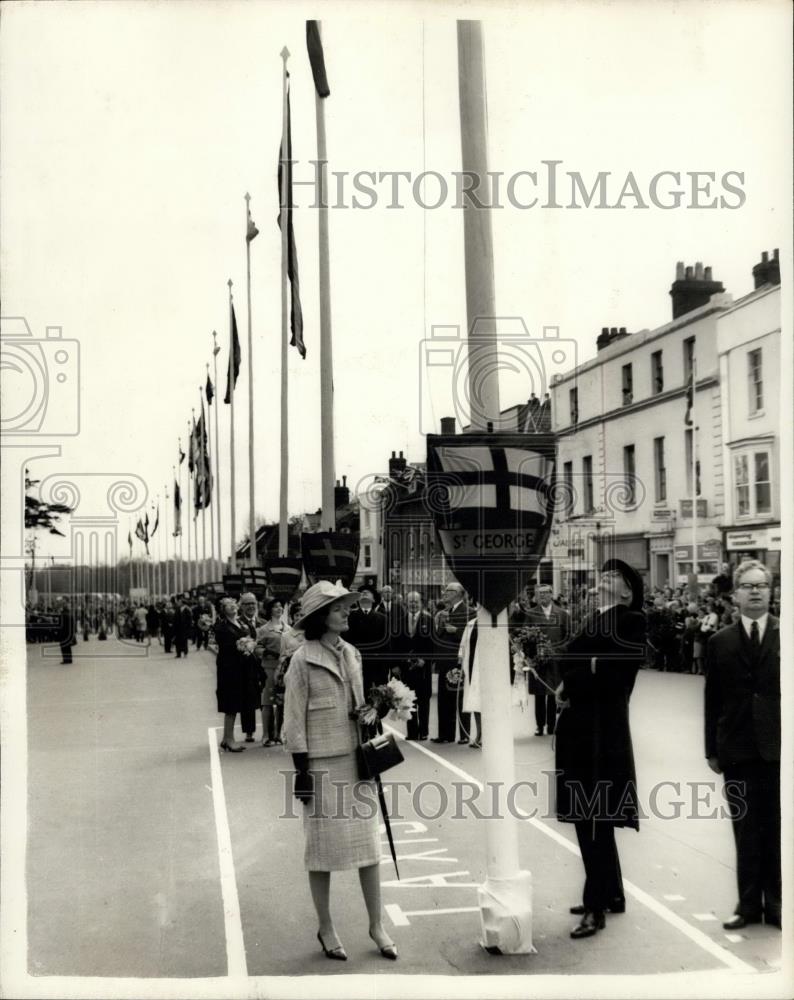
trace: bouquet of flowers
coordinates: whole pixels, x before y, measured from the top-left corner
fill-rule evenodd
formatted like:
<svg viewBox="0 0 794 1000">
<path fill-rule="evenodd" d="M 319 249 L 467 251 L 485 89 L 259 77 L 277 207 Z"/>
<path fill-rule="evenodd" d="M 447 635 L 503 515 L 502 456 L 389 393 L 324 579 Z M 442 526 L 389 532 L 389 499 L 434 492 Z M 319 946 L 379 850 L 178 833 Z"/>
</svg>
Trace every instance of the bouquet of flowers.
<svg viewBox="0 0 794 1000">
<path fill-rule="evenodd" d="M 247 636 L 237 640 L 236 647 L 238 651 L 248 656 L 252 655 L 256 646 L 255 640 Z"/>
<path fill-rule="evenodd" d="M 206 614 L 202 614 L 199 618 L 197 624 L 199 629 L 203 632 L 207 632 L 212 624 L 212 620 L 210 616 Z"/>
<path fill-rule="evenodd" d="M 365 703 L 357 708 L 354 713 L 357 720 L 362 727 L 372 727 L 381 719 L 390 713 L 397 719 L 407 720 L 414 713 L 416 696 L 413 690 L 396 678 L 391 678 L 388 683 L 371 687 Z"/>
<path fill-rule="evenodd" d="M 514 652 L 519 660 L 527 664 L 521 668 L 526 671 L 530 670 L 530 665 L 535 666 L 546 664 L 552 659 L 552 649 L 547 635 L 543 629 L 537 626 L 525 626 L 517 632 L 512 642 Z"/>
<path fill-rule="evenodd" d="M 457 690 L 463 681 L 463 672 L 460 667 L 456 667 L 447 671 L 445 678 L 445 682 L 448 690 L 453 691 Z"/>
</svg>

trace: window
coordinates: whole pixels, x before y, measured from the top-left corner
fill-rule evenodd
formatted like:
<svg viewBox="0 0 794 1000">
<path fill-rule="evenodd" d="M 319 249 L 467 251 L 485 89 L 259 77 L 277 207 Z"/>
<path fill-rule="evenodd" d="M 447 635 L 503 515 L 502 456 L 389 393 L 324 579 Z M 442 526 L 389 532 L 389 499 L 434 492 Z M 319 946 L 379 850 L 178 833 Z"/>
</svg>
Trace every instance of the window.
<svg viewBox="0 0 794 1000">
<path fill-rule="evenodd" d="M 690 428 L 685 431 L 685 449 L 686 483 L 686 492 L 688 497 L 692 497 L 692 462 L 693 430 Z M 700 462 L 698 459 L 695 464 L 696 482 L 696 490 L 697 496 L 701 496 L 701 475 Z"/>
<path fill-rule="evenodd" d="M 755 500 L 756 514 L 771 513 L 771 488 L 769 470 L 769 456 L 767 452 L 755 452 L 754 457 L 755 491 Z"/>
<path fill-rule="evenodd" d="M 364 565 L 366 569 L 371 567 L 371 544 L 364 544 Z"/>
<path fill-rule="evenodd" d="M 693 374 L 695 363 L 695 338 L 691 337 L 683 340 L 684 384 L 687 385 L 690 381 Z"/>
<path fill-rule="evenodd" d="M 655 486 L 655 501 L 660 502 L 666 500 L 666 485 L 665 446 L 665 441 L 664 437 L 659 437 L 654 439 L 654 464 Z"/>
<path fill-rule="evenodd" d="M 362 507 L 361 512 L 361 526 L 363 530 L 368 531 L 370 526 L 369 519 L 369 512 L 366 507 Z"/>
<path fill-rule="evenodd" d="M 566 505 L 564 516 L 569 517 L 573 515 L 575 507 L 575 499 L 573 481 L 573 462 L 565 462 L 563 468 Z"/>
<path fill-rule="evenodd" d="M 749 463 L 747 455 L 737 455 L 734 460 L 735 494 L 737 516 L 748 516 L 750 511 Z"/>
<path fill-rule="evenodd" d="M 750 414 L 755 414 L 762 410 L 763 406 L 762 356 L 761 348 L 748 352 L 749 406 L 749 410 Z"/>
<path fill-rule="evenodd" d="M 622 405 L 628 405 L 632 403 L 633 399 L 633 385 L 632 366 L 630 363 L 622 366 Z"/>
<path fill-rule="evenodd" d="M 651 354 L 651 373 L 652 393 L 655 395 L 661 393 L 664 388 L 664 381 L 662 357 L 662 351 L 660 350 Z"/>
<path fill-rule="evenodd" d="M 594 509 L 593 473 L 592 456 L 583 456 L 584 501 L 585 513 L 592 513 Z"/>
<path fill-rule="evenodd" d="M 626 489 L 626 502 L 628 506 L 632 507 L 636 505 L 636 480 L 635 457 L 635 449 L 634 445 L 628 445 L 623 448 L 623 456 L 624 478 Z"/>
<path fill-rule="evenodd" d="M 569 393 L 570 419 L 571 426 L 578 424 L 579 417 L 578 400 L 578 388 L 570 388 Z"/>
</svg>

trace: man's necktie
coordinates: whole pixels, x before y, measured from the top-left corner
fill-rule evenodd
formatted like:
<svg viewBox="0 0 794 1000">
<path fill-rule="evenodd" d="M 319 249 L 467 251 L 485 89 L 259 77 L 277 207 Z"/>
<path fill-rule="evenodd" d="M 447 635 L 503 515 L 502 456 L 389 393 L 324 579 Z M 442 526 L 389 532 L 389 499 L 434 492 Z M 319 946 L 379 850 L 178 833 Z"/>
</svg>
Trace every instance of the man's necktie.
<svg viewBox="0 0 794 1000">
<path fill-rule="evenodd" d="M 754 656 L 757 658 L 761 646 L 759 625 L 757 621 L 753 620 L 751 624 L 750 639 Z"/>
</svg>

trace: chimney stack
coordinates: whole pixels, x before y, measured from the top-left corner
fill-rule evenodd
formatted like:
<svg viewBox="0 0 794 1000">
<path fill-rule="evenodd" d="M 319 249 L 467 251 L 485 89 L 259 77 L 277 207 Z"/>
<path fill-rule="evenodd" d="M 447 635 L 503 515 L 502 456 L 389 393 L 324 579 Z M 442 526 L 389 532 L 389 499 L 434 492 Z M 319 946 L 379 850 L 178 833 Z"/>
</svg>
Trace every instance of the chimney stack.
<svg viewBox="0 0 794 1000">
<path fill-rule="evenodd" d="M 704 267 L 702 262 L 697 262 L 694 267 L 690 266 L 685 267 L 681 261 L 676 263 L 676 276 L 669 293 L 672 299 L 673 320 L 708 303 L 712 295 L 725 291 L 722 283 L 713 279 L 712 268 L 708 266 Z"/>
<path fill-rule="evenodd" d="M 343 476 L 341 486 L 339 480 L 336 480 L 334 491 L 334 505 L 337 510 L 349 504 L 350 500 L 350 492 L 346 484 L 346 476 Z"/>
<path fill-rule="evenodd" d="M 390 478 L 399 478 L 405 470 L 407 463 L 401 450 L 398 457 L 393 450 L 391 459 L 389 461 L 389 474 Z"/>
<path fill-rule="evenodd" d="M 442 417 L 440 423 L 440 431 L 442 435 L 454 435 L 456 432 L 456 421 L 455 417 Z"/>
<path fill-rule="evenodd" d="M 770 261 L 768 251 L 761 252 L 761 261 L 753 267 L 752 272 L 754 283 L 754 288 L 757 289 L 765 285 L 773 285 L 780 284 L 779 249 L 776 248 L 773 252 L 773 256 Z"/>
<path fill-rule="evenodd" d="M 600 351 L 614 342 L 629 336 L 628 332 L 626 327 L 602 327 L 601 332 L 597 339 L 597 351 Z"/>
</svg>

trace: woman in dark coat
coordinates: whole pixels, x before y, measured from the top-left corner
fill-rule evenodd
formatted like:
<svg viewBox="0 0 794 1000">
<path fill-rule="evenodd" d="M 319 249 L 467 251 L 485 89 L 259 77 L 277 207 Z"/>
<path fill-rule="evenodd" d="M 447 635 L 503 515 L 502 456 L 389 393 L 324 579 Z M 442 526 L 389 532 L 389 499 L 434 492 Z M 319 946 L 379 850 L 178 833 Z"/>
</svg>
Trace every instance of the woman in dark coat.
<svg viewBox="0 0 794 1000">
<path fill-rule="evenodd" d="M 604 912 L 624 912 L 625 900 L 614 831 L 617 826 L 639 829 L 639 813 L 632 742 L 629 721 L 629 701 L 638 671 L 644 661 L 645 623 L 642 607 L 642 580 L 631 567 L 617 559 L 604 564 L 599 589 L 599 611 L 585 622 L 584 628 L 567 643 L 558 661 L 562 678 L 557 701 L 563 707 L 556 726 L 557 819 L 575 824 L 586 875 L 582 905 L 571 909 L 584 917 L 570 935 L 575 938 L 590 937 L 605 926 Z"/>
<path fill-rule="evenodd" d="M 257 709 L 259 698 L 259 689 L 256 679 L 257 661 L 254 656 L 256 629 L 245 624 L 238 616 L 238 606 L 235 600 L 228 598 L 221 602 L 221 619 L 216 623 L 214 632 L 218 650 L 216 661 L 217 675 L 216 695 L 218 711 L 224 714 L 224 730 L 221 748 L 227 751 L 241 752 L 245 747 L 234 740 L 234 727 L 236 714 Z"/>
</svg>

